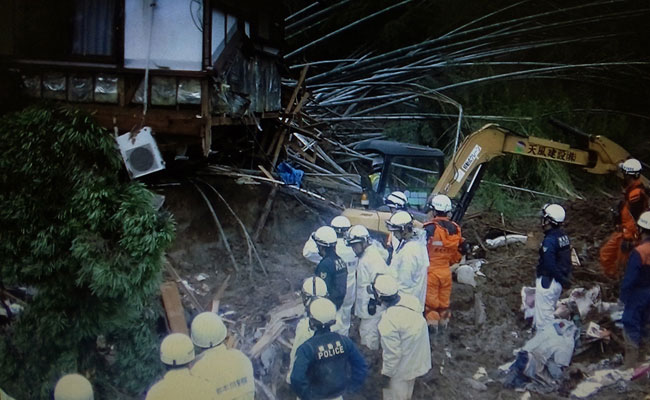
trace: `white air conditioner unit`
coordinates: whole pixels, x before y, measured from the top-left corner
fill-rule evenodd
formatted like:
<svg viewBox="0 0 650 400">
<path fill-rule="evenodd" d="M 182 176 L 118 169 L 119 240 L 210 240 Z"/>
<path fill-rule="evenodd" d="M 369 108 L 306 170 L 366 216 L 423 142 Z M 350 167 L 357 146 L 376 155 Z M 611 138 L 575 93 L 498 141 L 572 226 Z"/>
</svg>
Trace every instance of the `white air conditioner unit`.
<svg viewBox="0 0 650 400">
<path fill-rule="evenodd" d="M 165 165 L 155 140 L 152 135 L 151 127 L 143 127 L 134 135 L 130 132 L 117 137 L 117 143 L 129 174 L 132 179 L 158 171 L 163 170 Z"/>
</svg>

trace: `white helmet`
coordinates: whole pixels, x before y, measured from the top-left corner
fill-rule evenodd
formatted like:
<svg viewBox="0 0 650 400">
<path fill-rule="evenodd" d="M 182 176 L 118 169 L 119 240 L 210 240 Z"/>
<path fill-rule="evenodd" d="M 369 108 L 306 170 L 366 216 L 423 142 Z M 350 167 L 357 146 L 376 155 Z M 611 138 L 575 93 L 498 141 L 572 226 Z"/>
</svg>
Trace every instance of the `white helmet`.
<svg viewBox="0 0 650 400">
<path fill-rule="evenodd" d="M 357 243 L 367 243 L 370 238 L 370 234 L 366 227 L 362 225 L 355 225 L 348 230 L 346 238 L 346 243 L 348 246 Z"/>
<path fill-rule="evenodd" d="M 191 327 L 191 338 L 194 345 L 203 348 L 210 348 L 218 345 L 222 343 L 226 337 L 227 333 L 227 329 L 222 320 L 215 312 L 204 312 L 199 314 L 192 320 Z"/>
<path fill-rule="evenodd" d="M 55 387 L 54 392 L 54 400 L 93 400 L 94 398 L 92 386 L 88 380 L 83 376 L 79 374 L 69 374 L 60 378 Z"/>
<path fill-rule="evenodd" d="M 315 296 L 320 297 L 325 297 L 328 295 L 327 286 L 324 280 L 319 277 L 313 276 L 314 277 L 309 277 L 304 280 L 302 286 L 302 293 L 304 296 L 313 297 Z"/>
<path fill-rule="evenodd" d="M 390 217 L 389 221 L 386 221 L 386 225 L 389 231 L 401 231 L 413 224 L 413 219 L 411 215 L 406 211 L 398 211 Z"/>
<path fill-rule="evenodd" d="M 334 324 L 336 320 L 336 307 L 332 301 L 328 299 L 324 298 L 315 298 L 309 305 L 308 312 L 310 320 L 314 325 L 319 326 L 329 326 Z"/>
<path fill-rule="evenodd" d="M 433 197 L 430 202 L 430 207 L 434 210 L 438 212 L 450 212 L 452 208 L 452 204 L 450 199 L 447 195 L 439 194 Z"/>
<path fill-rule="evenodd" d="M 315 231 L 312 235 L 312 238 L 318 245 L 326 247 L 332 247 L 336 245 L 337 241 L 337 236 L 335 231 L 332 227 L 328 226 L 322 226 Z"/>
<path fill-rule="evenodd" d="M 161 343 L 160 352 L 160 359 L 164 364 L 172 366 L 179 366 L 187 364 L 194 360 L 195 356 L 193 341 L 186 334 L 180 333 L 173 333 L 166 336 Z"/>
<path fill-rule="evenodd" d="M 641 214 L 637 222 L 637 225 L 643 229 L 650 230 L 650 211 L 646 211 Z"/>
<path fill-rule="evenodd" d="M 396 280 L 392 276 L 384 274 L 378 274 L 375 279 L 373 285 L 375 290 L 379 296 L 386 297 L 395 295 L 398 291 L 398 284 Z"/>
<path fill-rule="evenodd" d="M 632 158 L 630 158 L 624 162 L 619 165 L 621 169 L 625 175 L 633 175 L 638 176 L 642 170 L 642 166 L 639 160 Z"/>
<path fill-rule="evenodd" d="M 394 191 L 386 197 L 385 201 L 385 205 L 392 209 L 405 209 L 407 204 L 408 200 L 406 196 L 403 192 L 399 191 Z"/>
<path fill-rule="evenodd" d="M 564 222 L 566 214 L 564 208 L 557 204 L 546 204 L 542 209 L 542 220 L 548 219 L 555 224 L 559 224 Z"/>
<path fill-rule="evenodd" d="M 330 226 L 338 233 L 343 233 L 348 230 L 351 226 L 351 224 L 348 218 L 344 216 L 337 216 L 332 219 Z"/>
</svg>

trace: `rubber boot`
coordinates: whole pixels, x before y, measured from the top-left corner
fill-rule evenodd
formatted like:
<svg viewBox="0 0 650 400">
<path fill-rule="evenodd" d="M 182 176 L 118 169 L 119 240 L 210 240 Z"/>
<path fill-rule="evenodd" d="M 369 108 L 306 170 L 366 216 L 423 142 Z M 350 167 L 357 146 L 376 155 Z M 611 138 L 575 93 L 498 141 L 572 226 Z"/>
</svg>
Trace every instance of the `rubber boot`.
<svg viewBox="0 0 650 400">
<path fill-rule="evenodd" d="M 630 339 L 624 329 L 623 334 L 625 345 L 624 368 L 627 369 L 636 367 L 638 361 L 639 355 L 639 345 Z"/>
<path fill-rule="evenodd" d="M 435 336 L 438 334 L 439 330 L 439 322 L 437 321 L 427 321 L 428 329 L 428 330 L 430 334 Z"/>
<path fill-rule="evenodd" d="M 443 330 L 447 330 L 449 323 L 451 315 L 450 309 L 446 309 L 440 313 L 441 318 L 440 323 L 440 328 Z"/>
</svg>

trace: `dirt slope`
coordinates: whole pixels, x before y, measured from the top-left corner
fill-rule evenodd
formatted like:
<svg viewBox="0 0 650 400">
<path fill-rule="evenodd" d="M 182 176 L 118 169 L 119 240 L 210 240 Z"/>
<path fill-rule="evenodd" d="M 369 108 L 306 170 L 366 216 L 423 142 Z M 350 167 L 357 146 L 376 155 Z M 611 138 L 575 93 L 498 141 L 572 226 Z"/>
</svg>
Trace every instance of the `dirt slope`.
<svg viewBox="0 0 650 400">
<path fill-rule="evenodd" d="M 197 290 L 196 297 L 206 307 L 227 274 L 233 275 L 222 301 L 222 312 L 233 311 L 226 315 L 230 331 L 236 331 L 240 347 L 245 350 L 253 344 L 256 329 L 265 325 L 268 317 L 267 312 L 299 287 L 300 282 L 313 271 L 314 266 L 302 258 L 301 249 L 309 234 L 336 214 L 336 210 L 324 208 L 305 199 L 282 193 L 278 194 L 258 248 L 269 275 L 265 277 L 255 265 L 250 278 L 248 248 L 235 219 L 218 200 L 214 202 L 217 214 L 224 227 L 242 271 L 236 275 L 222 245 L 213 220 L 201 197 L 191 184 L 163 188 L 167 208 L 174 213 L 178 226 L 177 239 L 169 255 L 182 277 Z M 432 340 L 433 368 L 427 375 L 416 382 L 414 399 L 472 399 L 479 398 L 520 399 L 521 393 L 506 389 L 498 382 L 488 383 L 486 391 L 480 392 L 470 388 L 464 379 L 469 378 L 481 367 L 485 367 L 490 377 L 496 379 L 497 366 L 513 359 L 513 350 L 522 346 L 530 337 L 529 327 L 519 310 L 521 286 L 534 284 L 534 270 L 537 260 L 537 250 L 520 244 L 486 252 L 488 263 L 482 268 L 488 278 L 478 278 L 478 288 L 455 283 L 452 295 L 452 322 L 447 334 Z M 612 301 L 617 297 L 616 285 L 600 275 L 597 258 L 599 245 L 609 233 L 609 217 L 607 209 L 611 200 L 592 201 L 567 203 L 568 222 L 566 228 L 584 265 L 575 272 L 575 285 L 587 287 L 600 283 L 605 300 Z M 252 234 L 263 205 L 259 199 L 265 199 L 271 189 L 265 185 L 237 185 L 231 180 L 212 180 Z M 295 398 L 284 379 L 288 362 L 288 348 L 276 342 L 268 353 L 264 363 L 256 361 L 256 373 L 265 375 L 260 377 L 280 399 Z M 464 237 L 475 242 L 477 236 L 483 238 L 502 224 L 499 217 L 485 213 L 480 217 L 464 222 Z M 378 399 L 382 397 L 378 386 L 381 354 L 364 351 L 372 367 L 372 372 L 361 393 L 350 395 L 345 399 Z M 621 347 L 613 343 L 601 349 L 594 349 L 574 358 L 574 364 L 582 367 L 621 352 Z M 613 389 L 605 391 L 594 398 L 639 398 L 649 390 L 641 385 L 632 385 L 624 395 Z M 539 219 L 532 218 L 506 222 L 507 228 L 514 231 L 526 232 L 539 230 Z M 487 321 L 480 327 L 475 324 L 475 298 L 478 294 L 485 305 Z M 533 394 L 532 398 L 560 398 L 568 393 L 569 385 L 560 392 L 545 396 Z M 188 298 L 184 296 L 189 315 L 196 312 Z M 351 337 L 358 341 L 357 324 L 352 327 Z M 286 340 L 291 340 L 294 332 L 290 329 L 282 335 Z M 200 282 L 195 277 L 202 272 L 209 276 Z"/>
</svg>

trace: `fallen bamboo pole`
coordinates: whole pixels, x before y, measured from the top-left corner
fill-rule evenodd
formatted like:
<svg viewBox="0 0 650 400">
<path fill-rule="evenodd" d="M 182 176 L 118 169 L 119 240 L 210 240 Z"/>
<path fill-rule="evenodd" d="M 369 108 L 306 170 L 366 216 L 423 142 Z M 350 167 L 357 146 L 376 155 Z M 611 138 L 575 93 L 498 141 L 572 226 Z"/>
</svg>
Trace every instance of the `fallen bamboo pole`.
<svg viewBox="0 0 650 400">
<path fill-rule="evenodd" d="M 222 241 L 232 263 L 235 271 L 239 272 L 239 267 L 236 261 L 228 240 L 226 236 L 225 232 L 220 222 L 212 205 L 207 197 L 201 188 L 195 183 L 191 182 L 200 194 L 204 200 L 211 214 L 216 225 L 220 235 L 221 235 Z"/>
<path fill-rule="evenodd" d="M 258 253 L 255 245 L 245 226 L 241 220 L 222 195 L 210 184 L 204 181 L 199 179 L 199 182 L 201 182 L 208 186 L 219 198 L 226 206 L 227 208 L 239 224 L 246 239 L 249 247 L 253 252 L 260 267 L 264 275 L 268 276 L 268 273 Z"/>
</svg>

